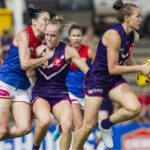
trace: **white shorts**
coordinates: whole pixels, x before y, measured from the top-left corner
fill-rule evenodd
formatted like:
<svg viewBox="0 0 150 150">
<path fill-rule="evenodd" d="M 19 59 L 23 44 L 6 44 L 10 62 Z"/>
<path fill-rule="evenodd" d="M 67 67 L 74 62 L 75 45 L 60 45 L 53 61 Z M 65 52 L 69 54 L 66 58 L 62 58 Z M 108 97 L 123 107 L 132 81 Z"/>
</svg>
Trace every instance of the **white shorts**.
<svg viewBox="0 0 150 150">
<path fill-rule="evenodd" d="M 0 81 L 0 98 L 3 98 L 12 99 L 13 103 L 14 101 L 23 102 L 30 103 L 31 95 L 31 88 L 29 88 L 26 90 L 17 89 L 12 86 L 8 85 L 9 84 L 2 82 L 4 81 Z"/>
<path fill-rule="evenodd" d="M 84 98 L 81 98 L 77 97 L 71 93 L 69 91 L 68 93 L 72 104 L 79 104 L 82 110 L 83 108 L 84 110 Z"/>
</svg>

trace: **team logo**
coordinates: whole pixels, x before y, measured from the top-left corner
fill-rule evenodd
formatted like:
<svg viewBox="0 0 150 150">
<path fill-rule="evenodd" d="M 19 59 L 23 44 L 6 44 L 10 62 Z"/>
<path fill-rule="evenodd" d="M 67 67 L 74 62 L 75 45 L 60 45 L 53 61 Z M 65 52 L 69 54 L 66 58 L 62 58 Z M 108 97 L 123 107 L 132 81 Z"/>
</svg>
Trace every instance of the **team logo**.
<svg viewBox="0 0 150 150">
<path fill-rule="evenodd" d="M 62 60 L 59 58 L 54 58 L 53 61 L 54 66 L 61 66 L 62 64 Z"/>
</svg>

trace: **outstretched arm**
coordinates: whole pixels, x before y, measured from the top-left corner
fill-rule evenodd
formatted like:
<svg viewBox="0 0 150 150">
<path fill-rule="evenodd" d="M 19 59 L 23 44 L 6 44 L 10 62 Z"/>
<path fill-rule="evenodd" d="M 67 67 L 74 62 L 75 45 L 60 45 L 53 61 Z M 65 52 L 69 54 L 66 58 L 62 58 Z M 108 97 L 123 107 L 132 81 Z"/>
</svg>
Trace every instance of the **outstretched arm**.
<svg viewBox="0 0 150 150">
<path fill-rule="evenodd" d="M 86 63 L 81 59 L 79 55 L 75 49 L 69 46 L 66 46 L 65 52 L 66 58 L 67 60 L 71 60 L 71 62 L 72 62 L 81 70 L 85 73 L 87 72 L 89 68 L 88 67 Z"/>
</svg>

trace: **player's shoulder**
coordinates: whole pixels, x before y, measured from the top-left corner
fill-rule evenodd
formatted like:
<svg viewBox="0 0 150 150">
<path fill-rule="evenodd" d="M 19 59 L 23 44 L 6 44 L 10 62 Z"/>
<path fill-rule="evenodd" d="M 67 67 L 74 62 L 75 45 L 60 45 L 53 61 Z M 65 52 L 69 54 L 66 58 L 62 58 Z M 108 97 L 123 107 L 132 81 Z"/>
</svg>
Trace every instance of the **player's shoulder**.
<svg viewBox="0 0 150 150">
<path fill-rule="evenodd" d="M 113 29 L 110 29 L 106 31 L 102 37 L 102 39 L 114 41 L 115 40 L 120 40 L 121 38 L 118 32 L 119 31 L 117 31 Z"/>
</svg>

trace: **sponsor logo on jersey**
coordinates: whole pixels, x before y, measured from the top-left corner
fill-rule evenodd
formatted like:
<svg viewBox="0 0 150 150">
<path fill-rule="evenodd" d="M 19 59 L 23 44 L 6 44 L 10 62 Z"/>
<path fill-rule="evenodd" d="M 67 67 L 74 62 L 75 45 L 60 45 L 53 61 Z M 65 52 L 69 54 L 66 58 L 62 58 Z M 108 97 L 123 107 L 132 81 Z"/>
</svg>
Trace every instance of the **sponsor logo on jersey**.
<svg viewBox="0 0 150 150">
<path fill-rule="evenodd" d="M 101 95 L 103 93 L 103 89 L 90 89 L 89 91 L 88 89 L 88 94 L 100 93 Z"/>
</svg>

